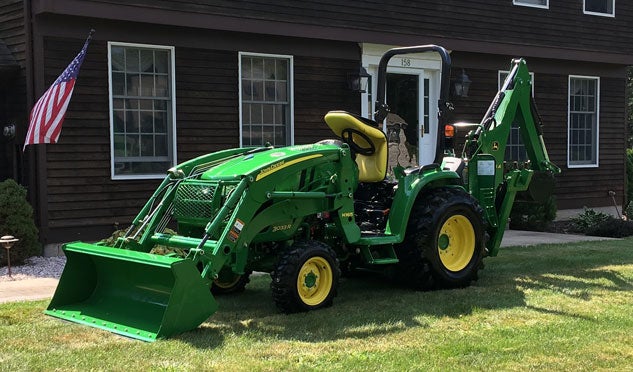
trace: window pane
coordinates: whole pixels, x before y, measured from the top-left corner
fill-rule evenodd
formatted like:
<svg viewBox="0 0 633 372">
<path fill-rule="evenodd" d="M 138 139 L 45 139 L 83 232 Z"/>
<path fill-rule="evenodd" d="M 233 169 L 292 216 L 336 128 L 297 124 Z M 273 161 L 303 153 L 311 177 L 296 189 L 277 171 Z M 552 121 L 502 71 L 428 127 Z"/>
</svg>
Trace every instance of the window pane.
<svg viewBox="0 0 633 372">
<path fill-rule="evenodd" d="M 153 135 L 141 135 L 141 156 L 146 156 L 150 157 L 154 155 L 154 140 Z"/>
<path fill-rule="evenodd" d="M 131 96 L 139 96 L 140 94 L 140 75 L 138 74 L 127 74 L 127 76 L 126 95 Z"/>
<path fill-rule="evenodd" d="M 125 74 L 123 73 L 117 73 L 113 72 L 112 75 L 112 93 L 115 95 L 120 96 L 125 94 L 125 84 L 126 86 L 125 78 Z"/>
<path fill-rule="evenodd" d="M 167 136 L 165 135 L 156 135 L 154 140 L 155 146 L 155 155 L 158 156 L 167 156 L 168 154 L 168 149 Z"/>
<path fill-rule="evenodd" d="M 157 97 L 170 97 L 169 84 L 169 80 L 168 76 L 155 75 L 155 91 L 154 96 Z"/>
<path fill-rule="evenodd" d="M 125 129 L 124 118 L 124 111 L 122 110 L 114 110 L 113 119 L 113 129 L 114 133 L 123 133 Z"/>
<path fill-rule="evenodd" d="M 276 63 L 276 79 L 279 80 L 289 80 L 288 77 L 288 71 L 287 73 L 288 67 L 288 60 L 282 59 L 284 60 L 277 60 Z"/>
<path fill-rule="evenodd" d="M 537 5 L 546 6 L 547 4 L 547 0 L 515 0 L 514 4 L 520 4 Z"/>
<path fill-rule="evenodd" d="M 126 51 L 125 55 L 126 59 L 126 64 L 125 64 L 127 73 L 128 72 L 139 72 L 139 62 L 140 58 L 139 53 L 140 55 L 140 50 L 127 48 Z"/>
<path fill-rule="evenodd" d="M 585 11 L 592 12 L 609 14 L 613 14 L 613 0 L 585 0 Z"/>
<path fill-rule="evenodd" d="M 125 69 L 125 56 L 124 49 L 121 47 L 117 47 L 113 46 L 111 49 L 111 55 L 112 71 L 124 71 Z"/>
<path fill-rule="evenodd" d="M 265 88 L 264 101 L 269 101 L 267 102 L 275 101 L 275 82 L 273 81 L 266 81 L 265 84 Z"/>
<path fill-rule="evenodd" d="M 143 74 L 145 75 L 141 75 L 140 81 L 141 87 L 141 96 L 148 97 L 154 96 L 154 76 L 152 75 L 147 75 Z"/>
<path fill-rule="evenodd" d="M 144 49 L 140 50 L 140 71 L 142 72 L 153 73 L 154 71 L 154 55 L 152 50 L 151 50 Z"/>
<path fill-rule="evenodd" d="M 166 51 L 155 50 L 154 52 L 155 64 L 155 69 L 156 73 L 167 74 L 168 74 L 169 58 L 169 53 Z"/>
<path fill-rule="evenodd" d="M 263 74 L 263 59 L 257 58 L 253 58 L 252 61 L 252 78 L 255 79 L 263 79 L 264 75 Z"/>
<path fill-rule="evenodd" d="M 272 80 L 274 80 L 276 75 L 276 71 L 275 60 L 273 59 L 264 59 L 264 73 L 265 79 Z"/>
<path fill-rule="evenodd" d="M 154 133 L 159 134 L 166 134 L 167 132 L 167 125 L 168 121 L 167 112 L 165 111 L 155 111 L 154 114 Z"/>
<path fill-rule="evenodd" d="M 262 81 L 253 81 L 252 86 L 253 92 L 253 96 L 252 100 L 255 101 L 263 101 L 264 99 L 264 82 Z"/>
<path fill-rule="evenodd" d="M 140 114 L 140 129 L 141 133 L 153 133 L 154 129 L 153 116 L 151 111 L 147 112 L 148 111 L 141 111 Z"/>
<path fill-rule="evenodd" d="M 245 57 L 243 57 L 241 61 L 241 75 L 243 79 L 250 79 L 252 78 L 251 67 L 251 58 Z"/>
<path fill-rule="evenodd" d="M 276 101 L 283 102 L 287 101 L 287 83 L 285 82 L 276 82 Z"/>
<path fill-rule="evenodd" d="M 262 122 L 266 124 L 274 124 L 274 107 L 275 106 L 266 104 L 267 105 L 263 105 L 263 120 Z"/>
</svg>

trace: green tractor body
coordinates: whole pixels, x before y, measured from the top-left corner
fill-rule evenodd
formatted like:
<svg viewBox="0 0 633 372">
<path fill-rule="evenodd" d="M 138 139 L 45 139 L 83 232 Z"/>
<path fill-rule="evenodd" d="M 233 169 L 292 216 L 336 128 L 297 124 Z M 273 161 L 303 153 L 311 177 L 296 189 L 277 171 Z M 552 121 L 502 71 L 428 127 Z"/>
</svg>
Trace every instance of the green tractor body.
<svg viewBox="0 0 633 372">
<path fill-rule="evenodd" d="M 397 167 L 387 176 L 387 139 L 377 122 L 382 122 L 389 108 L 379 100 L 374 121 L 341 111 L 331 111 L 324 120 L 340 140 L 325 140 L 314 144 L 275 148 L 270 146 L 232 149 L 202 156 L 173 167 L 122 237 L 110 246 L 80 242 L 64 244 L 67 264 L 46 314 L 150 342 L 195 328 L 219 308 L 212 294 L 242 291 L 252 271 L 271 273 L 272 298 L 281 310 L 288 313 L 322 308 L 332 303 L 341 273 L 357 269 L 388 273 L 393 279 L 420 290 L 466 286 L 476 278 L 484 256 L 496 255 L 516 192 L 527 190 L 534 171 L 559 172 L 548 160 L 531 98 L 529 74 L 522 60 L 516 60 L 506 83 L 477 128 L 469 133 L 463 157 L 457 159 L 446 152 L 439 136 L 435 163 L 408 169 Z M 440 117 L 446 117 L 449 58 L 444 48 L 432 46 L 393 49 L 384 56 L 379 67 L 379 97 L 384 97 L 384 78 L 387 62 L 393 55 L 431 51 L 439 53 L 443 60 Z M 505 171 L 502 160 L 511 123 L 519 122 L 532 164 Z"/>
</svg>

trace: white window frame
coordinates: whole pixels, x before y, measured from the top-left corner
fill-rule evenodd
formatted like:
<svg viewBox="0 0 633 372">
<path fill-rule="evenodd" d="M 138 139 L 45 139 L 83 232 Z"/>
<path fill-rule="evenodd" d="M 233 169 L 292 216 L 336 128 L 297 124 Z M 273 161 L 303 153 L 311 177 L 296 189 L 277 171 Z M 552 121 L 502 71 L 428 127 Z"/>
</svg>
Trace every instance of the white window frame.
<svg viewBox="0 0 633 372">
<path fill-rule="evenodd" d="M 108 41 L 108 75 L 109 107 L 110 141 L 110 154 L 111 180 L 163 179 L 167 172 L 166 168 L 164 173 L 156 174 L 128 175 L 115 175 L 114 120 L 112 69 L 111 50 L 112 46 L 133 47 L 167 50 L 170 52 L 170 83 L 171 87 L 170 91 L 171 97 L 171 141 L 172 153 L 171 166 L 177 165 L 176 112 L 175 62 L 175 46 L 132 43 Z"/>
<path fill-rule="evenodd" d="M 606 13 L 587 11 L 586 8 L 586 0 L 583 0 L 583 14 L 590 15 L 615 18 L 616 6 L 615 0 L 606 0 L 612 2 L 612 13 Z"/>
<path fill-rule="evenodd" d="M 567 130 L 567 168 L 595 168 L 599 167 L 599 160 L 600 126 L 600 77 L 594 76 L 573 75 L 569 75 L 568 80 L 568 91 L 567 95 L 568 97 Z M 595 113 L 596 117 L 595 150 L 595 163 L 589 164 L 572 164 L 570 159 L 571 151 L 570 152 L 571 140 L 570 132 L 571 126 L 571 81 L 575 78 L 596 80 L 596 101 L 595 106 L 596 110 Z"/>
<path fill-rule="evenodd" d="M 546 0 L 545 2 L 546 4 L 545 5 L 533 4 L 524 2 L 520 0 L 513 0 L 513 5 L 529 7 L 545 9 L 549 9 L 549 0 Z"/>
<path fill-rule="evenodd" d="M 289 88 L 288 92 L 290 116 L 289 121 L 289 136 L 290 142 L 288 146 L 294 145 L 295 136 L 294 133 L 294 62 L 293 55 L 271 54 L 239 51 L 238 56 L 238 85 L 239 107 L 239 146 L 243 148 L 243 116 L 242 81 L 242 56 L 248 56 L 270 58 L 288 59 L 289 65 L 288 72 L 289 82 L 288 80 Z"/>
</svg>

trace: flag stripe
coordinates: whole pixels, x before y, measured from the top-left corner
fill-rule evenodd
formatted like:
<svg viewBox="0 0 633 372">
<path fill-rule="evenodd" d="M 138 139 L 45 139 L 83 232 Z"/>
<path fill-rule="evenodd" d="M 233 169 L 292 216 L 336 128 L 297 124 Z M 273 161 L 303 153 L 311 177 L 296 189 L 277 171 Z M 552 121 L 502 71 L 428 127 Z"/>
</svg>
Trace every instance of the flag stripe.
<svg viewBox="0 0 633 372">
<path fill-rule="evenodd" d="M 59 98 L 63 100 L 59 106 L 61 106 L 58 111 L 57 115 L 51 123 L 46 133 L 44 138 L 52 143 L 56 143 L 59 137 L 61 130 L 61 124 L 65 116 L 66 110 L 70 100 L 73 90 L 72 86 L 66 90 L 66 94 L 62 97 Z"/>
</svg>

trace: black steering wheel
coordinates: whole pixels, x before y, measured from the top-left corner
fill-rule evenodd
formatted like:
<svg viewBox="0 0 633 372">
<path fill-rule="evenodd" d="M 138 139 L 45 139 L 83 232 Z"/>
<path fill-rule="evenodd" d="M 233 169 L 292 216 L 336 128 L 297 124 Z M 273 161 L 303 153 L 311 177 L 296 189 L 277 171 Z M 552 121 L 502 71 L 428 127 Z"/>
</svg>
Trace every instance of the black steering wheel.
<svg viewBox="0 0 633 372">
<path fill-rule="evenodd" d="M 341 137 L 345 143 L 347 143 L 352 151 L 355 153 L 366 156 L 374 155 L 376 149 L 374 144 L 372 140 L 364 133 L 352 128 L 345 128 L 341 133 Z M 368 145 L 368 147 L 362 147 L 353 140 L 354 135 L 358 136 L 364 140 Z"/>
</svg>

